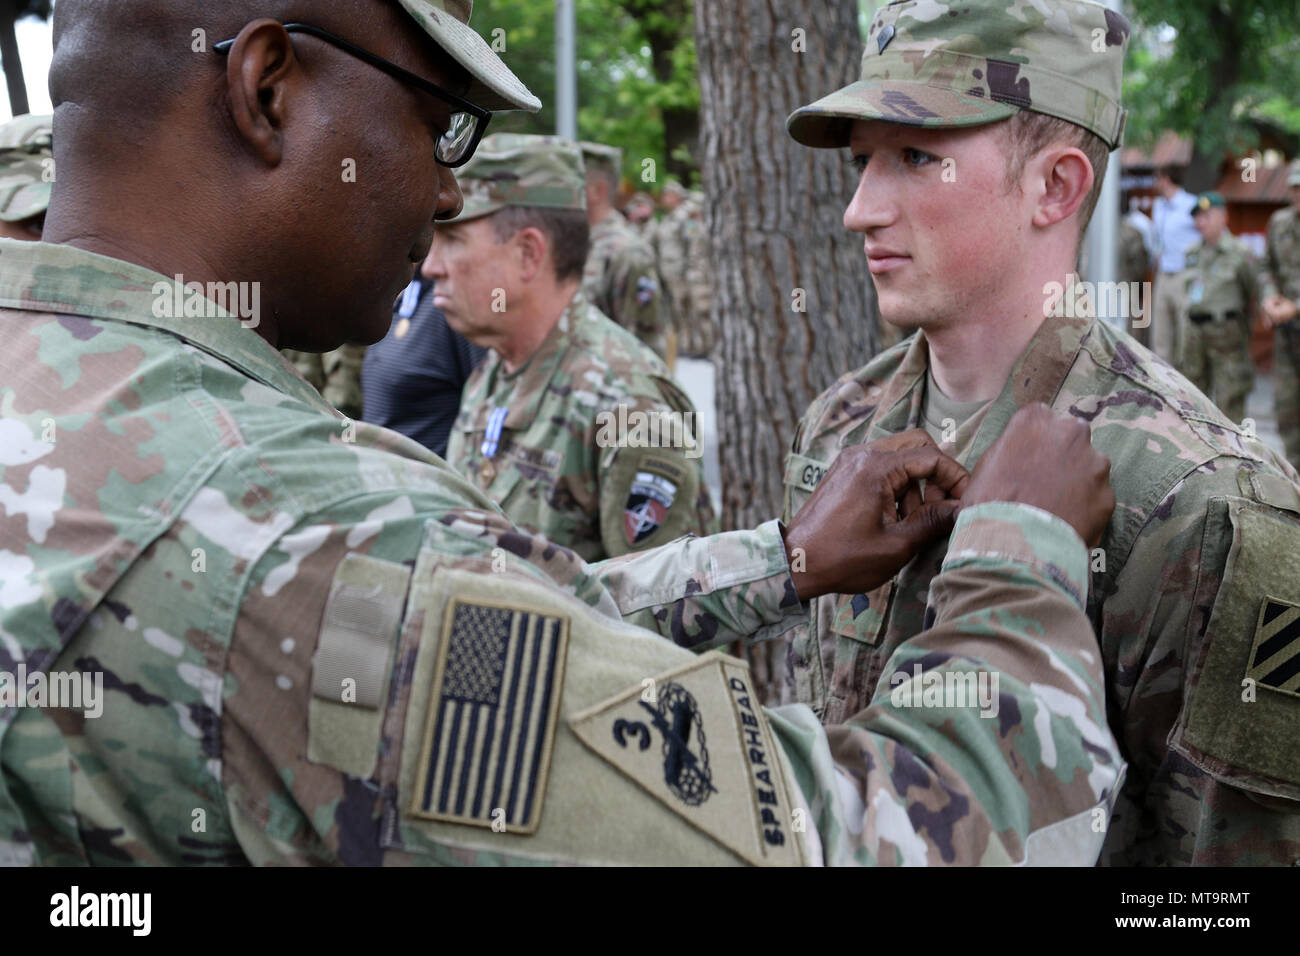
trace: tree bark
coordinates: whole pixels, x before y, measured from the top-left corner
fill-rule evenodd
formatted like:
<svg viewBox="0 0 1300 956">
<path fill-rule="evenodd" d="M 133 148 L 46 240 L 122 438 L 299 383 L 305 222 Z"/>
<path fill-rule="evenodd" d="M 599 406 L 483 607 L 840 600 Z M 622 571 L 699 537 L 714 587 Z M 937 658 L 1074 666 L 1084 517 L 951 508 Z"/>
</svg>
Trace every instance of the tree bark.
<svg viewBox="0 0 1300 956">
<path fill-rule="evenodd" d="M 0 58 L 5 76 L 11 113 L 15 116 L 26 114 L 30 109 L 16 36 L 15 25 L 20 10 L 14 0 L 0 0 Z"/>
<path fill-rule="evenodd" d="M 794 143 L 784 127 L 788 113 L 852 81 L 857 75 L 861 49 L 856 0 L 695 0 L 695 28 L 701 90 L 701 156 L 714 275 L 713 321 L 722 334 L 717 377 L 723 527 L 750 528 L 781 513 L 784 464 L 796 427 L 810 402 L 842 374 L 865 363 L 878 350 L 880 338 L 875 298 L 859 237 L 844 230 L 841 216 L 857 182 L 844 150 L 812 150 Z M 784 665 L 782 648 L 771 642 L 749 652 L 750 664 L 767 700 L 775 700 Z"/>
</svg>

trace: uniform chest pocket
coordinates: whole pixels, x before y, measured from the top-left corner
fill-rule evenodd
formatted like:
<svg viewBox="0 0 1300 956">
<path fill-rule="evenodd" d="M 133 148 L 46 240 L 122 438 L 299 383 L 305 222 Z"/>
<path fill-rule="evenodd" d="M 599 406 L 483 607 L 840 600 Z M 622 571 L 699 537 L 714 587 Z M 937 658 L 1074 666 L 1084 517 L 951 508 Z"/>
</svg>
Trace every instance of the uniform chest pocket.
<svg viewBox="0 0 1300 956">
<path fill-rule="evenodd" d="M 518 507 L 524 513 L 540 508 L 552 497 L 551 493 L 559 479 L 563 455 L 558 451 L 512 442 L 491 462 L 496 473 L 488 490 L 490 495 L 505 510 Z"/>
</svg>

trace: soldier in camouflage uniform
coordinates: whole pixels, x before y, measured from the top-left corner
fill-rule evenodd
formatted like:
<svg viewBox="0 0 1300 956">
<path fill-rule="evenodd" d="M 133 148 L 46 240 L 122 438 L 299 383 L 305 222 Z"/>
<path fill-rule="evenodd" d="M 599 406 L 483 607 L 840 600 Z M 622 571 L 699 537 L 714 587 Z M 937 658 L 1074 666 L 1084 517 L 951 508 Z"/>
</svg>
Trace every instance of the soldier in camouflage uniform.
<svg viewBox="0 0 1300 956">
<path fill-rule="evenodd" d="M 589 304 L 580 290 L 587 234 L 583 158 L 576 144 L 550 137 L 503 134 L 488 137 L 458 176 L 466 198 L 461 215 L 437 233 L 423 273 L 435 281 L 435 294 L 452 328 L 491 352 L 466 383 L 447 449 L 446 461 L 495 501 L 516 525 L 571 549 L 590 562 L 653 547 L 689 533 L 708 535 L 716 526 L 703 476 L 694 407 L 656 354 Z"/>
<path fill-rule="evenodd" d="M 353 344 L 346 344 L 325 354 L 287 349 L 282 353 L 303 378 L 334 407 L 350 419 L 359 420 L 363 417 L 364 401 L 361 383 L 361 375 L 367 347 Z"/>
<path fill-rule="evenodd" d="M 1249 350 L 1251 317 L 1258 294 L 1257 271 L 1248 248 L 1227 230 L 1227 209 L 1223 197 L 1215 191 L 1199 196 L 1193 217 L 1203 239 L 1188 250 L 1184 289 L 1180 297 L 1187 309 L 1181 319 L 1179 370 L 1235 423 L 1245 418 L 1246 400 L 1254 384 L 1254 367 Z"/>
<path fill-rule="evenodd" d="M 666 361 L 670 356 L 670 318 L 651 247 L 629 224 L 613 204 L 617 194 L 622 165 L 622 150 L 595 143 L 581 143 L 587 178 L 586 204 L 590 233 L 590 246 L 581 288 L 587 300 L 604 314 L 632 333 Z"/>
<path fill-rule="evenodd" d="M 52 144 L 52 117 L 48 115 L 23 115 L 0 126 L 0 237 L 32 241 L 41 239 L 44 216 L 49 203 L 54 178 Z"/>
<path fill-rule="evenodd" d="M 588 566 L 573 552 L 516 529 L 482 494 L 409 439 L 338 416 L 275 352 L 281 343 L 327 347 L 380 334 L 436 219 L 454 216 L 463 201 L 451 173 L 476 143 L 476 112 L 450 116 L 451 83 L 482 110 L 540 106 L 465 22 L 470 5 L 421 1 L 313 4 L 314 25 L 289 24 L 290 4 L 59 0 L 53 66 L 59 167 L 83 189 L 55 191 L 43 244 L 0 240 L 0 321 L 8 346 L 0 356 L 0 863 L 82 864 L 918 863 L 1089 862 L 1100 844 L 1088 821 L 1107 807 L 1123 769 L 1103 716 L 1101 674 L 1083 612 L 1087 541 L 1100 535 L 1114 502 L 1086 430 L 1038 408 L 1016 420 L 973 478 L 931 446 L 854 448 L 831 471 L 803 517 Z M 759 708 L 743 663 L 687 650 L 776 637 L 807 615 L 801 598 L 874 586 L 952 525 L 954 498 L 963 500 L 930 629 L 900 650 L 898 667 L 956 678 L 1002 675 L 996 720 L 960 704 L 918 705 L 904 682 L 845 726 L 823 730 L 807 707 Z M 185 276 L 263 281 L 260 321 L 245 324 L 208 298 L 174 311 Z M 363 157 L 375 191 L 337 181 L 338 152 Z M 1025 461 L 1030 446 L 1077 467 L 1061 476 Z M 951 500 L 921 504 L 906 493 L 910 476 Z M 196 225 L 195 182 L 215 198 L 209 222 Z M 200 57 L 190 53 L 194 28 L 224 41 Z M 389 65 L 355 58 L 333 30 Z M 146 157 L 123 128 L 154 135 Z M 393 180 L 409 185 L 403 204 L 388 202 Z M 931 807 L 961 800 L 933 827 Z M 247 161 L 228 162 L 232 130 Z M 162 63 L 178 72 L 174 84 L 157 84 Z M 333 285 L 350 268 L 368 283 Z M 229 115 L 212 115 L 213 89 Z M 191 169 L 192 183 L 162 174 Z"/>
<path fill-rule="evenodd" d="M 1119 226 L 1119 281 L 1129 283 L 1131 288 L 1146 281 L 1150 266 L 1150 257 L 1139 229 L 1126 219 L 1121 219 Z M 1146 316 L 1151 312 L 1152 304 L 1143 293 L 1139 309 L 1130 296 L 1130 307 L 1126 322 L 1129 334 L 1146 346 L 1148 328 Z"/>
<path fill-rule="evenodd" d="M 654 198 L 648 193 L 639 190 L 628 201 L 624 210 L 627 221 L 640 236 L 653 244 L 653 234 L 656 226 Z"/>
<path fill-rule="evenodd" d="M 1268 223 L 1268 248 L 1261 293 L 1265 324 L 1275 329 L 1274 368 L 1273 378 L 1277 424 L 1287 457 L 1293 466 L 1300 468 L 1300 322 L 1295 321 L 1300 294 L 1300 159 L 1292 163 L 1288 176 L 1292 205 L 1275 212 Z"/>
<path fill-rule="evenodd" d="M 681 200 L 657 226 L 655 244 L 660 271 L 671 306 L 672 319 L 676 330 L 679 354 L 690 358 L 708 358 L 716 344 L 717 336 L 711 318 L 712 290 L 711 249 L 704 221 L 704 198 L 701 192 L 683 192 Z M 676 184 L 671 183 L 665 189 L 666 196 Z"/>
<path fill-rule="evenodd" d="M 1070 272 L 1106 157 L 1122 134 L 1121 73 L 1130 27 L 1123 17 L 1095 3 L 1054 0 L 1011 8 L 997 0 L 950 8 L 925 0 L 884 6 L 872 21 L 860 81 L 792 114 L 789 131 L 806 146 L 850 148 L 864 171 L 845 223 L 863 234 L 883 316 L 921 332 L 836 383 L 814 403 L 797 432 L 786 473 L 786 516 L 798 516 L 828 466 L 853 445 L 921 426 L 967 467 L 974 467 L 1019 406 L 1042 401 L 1089 424 L 1094 444 L 1110 458 L 1118 507 L 1093 560 L 1088 606 L 1108 682 L 1109 719 L 1131 766 L 1102 853 L 1111 864 L 1293 864 L 1300 860 L 1300 499 L 1295 471 L 1196 392 L 1187 381 L 1123 333 L 1077 312 L 1042 318 Z M 934 617 L 934 576 L 952 552 L 942 544 L 923 552 L 894 580 L 873 591 L 820 598 L 789 646 L 786 697 L 807 703 L 830 725 L 869 702 L 899 646 Z M 1033 152 L 1017 145 L 1045 130 Z"/>
</svg>

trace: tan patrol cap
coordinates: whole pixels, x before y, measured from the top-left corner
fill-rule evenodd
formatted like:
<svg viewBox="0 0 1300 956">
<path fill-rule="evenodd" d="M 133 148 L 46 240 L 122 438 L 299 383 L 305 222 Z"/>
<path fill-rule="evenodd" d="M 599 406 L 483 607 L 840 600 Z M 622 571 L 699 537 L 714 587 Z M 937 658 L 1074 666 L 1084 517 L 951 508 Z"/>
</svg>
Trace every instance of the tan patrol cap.
<svg viewBox="0 0 1300 956">
<path fill-rule="evenodd" d="M 500 133 L 486 137 L 468 163 L 457 171 L 457 179 L 464 197 L 464 204 L 460 213 L 452 222 L 462 222 L 488 215 L 508 206 L 520 206 L 584 211 L 586 207 L 586 186 L 582 152 L 574 142 L 557 137 L 531 134 Z"/>
<path fill-rule="evenodd" d="M 964 127 L 993 123 L 1025 109 L 1056 117 L 1091 130 L 1114 150 L 1122 139 L 1125 115 L 1121 102 L 1122 68 L 1131 28 L 1124 16 L 1089 0 L 965 0 L 945 3 L 938 0 L 901 0 L 878 10 L 872 22 L 858 81 L 792 113 L 787 124 L 792 137 L 806 146 L 831 148 L 847 146 L 853 120 L 874 120 L 924 127 Z"/>
<path fill-rule="evenodd" d="M 617 175 L 621 175 L 623 159 L 623 150 L 617 147 L 589 141 L 579 143 L 587 168 L 596 168 L 611 171 Z"/>
<path fill-rule="evenodd" d="M 472 0 L 399 0 L 400 4 L 438 45 L 472 76 L 472 84 L 463 97 L 474 104 L 491 111 L 518 110 L 537 112 L 542 104 L 511 71 L 476 31 L 468 26 L 473 4 Z"/>
</svg>

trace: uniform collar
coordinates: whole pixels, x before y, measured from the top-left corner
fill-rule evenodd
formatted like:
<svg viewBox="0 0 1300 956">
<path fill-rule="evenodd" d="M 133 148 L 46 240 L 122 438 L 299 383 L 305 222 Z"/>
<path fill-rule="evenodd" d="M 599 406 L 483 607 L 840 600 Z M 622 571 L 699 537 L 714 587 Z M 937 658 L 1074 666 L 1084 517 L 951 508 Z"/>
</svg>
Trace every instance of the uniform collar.
<svg viewBox="0 0 1300 956">
<path fill-rule="evenodd" d="M 208 317 L 156 316 L 154 307 L 161 302 L 185 303 L 187 294 L 175 280 L 138 265 L 59 244 L 0 240 L 0 308 L 88 317 L 157 329 L 172 335 L 236 367 L 255 380 L 313 406 L 334 413 L 332 409 L 264 339 L 209 299 L 203 300 Z"/>
<path fill-rule="evenodd" d="M 1002 390 L 984 414 L 973 439 L 957 459 L 969 468 L 1004 430 L 1011 417 L 1022 407 L 1039 402 L 1052 405 L 1092 328 L 1095 318 L 1053 317 L 1045 319 L 1014 366 Z M 923 331 L 914 338 L 898 369 L 890 380 L 872 423 L 868 440 L 874 440 L 922 425 L 921 416 L 924 383 L 928 369 L 928 344 Z"/>
<path fill-rule="evenodd" d="M 508 374 L 504 371 L 499 355 L 493 350 L 489 360 L 491 366 L 484 370 L 490 381 L 489 400 L 501 389 L 510 389 L 505 405 L 508 409 L 503 427 L 517 432 L 530 428 L 538 413 L 543 397 L 573 344 L 575 337 L 587 319 L 587 303 L 580 288 L 556 324 L 538 348 L 521 367 Z M 490 414 L 491 407 L 480 410 L 480 416 Z M 493 406 L 497 403 L 490 400 L 486 405 Z"/>
</svg>

